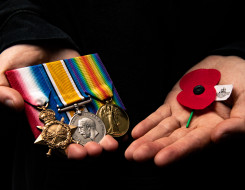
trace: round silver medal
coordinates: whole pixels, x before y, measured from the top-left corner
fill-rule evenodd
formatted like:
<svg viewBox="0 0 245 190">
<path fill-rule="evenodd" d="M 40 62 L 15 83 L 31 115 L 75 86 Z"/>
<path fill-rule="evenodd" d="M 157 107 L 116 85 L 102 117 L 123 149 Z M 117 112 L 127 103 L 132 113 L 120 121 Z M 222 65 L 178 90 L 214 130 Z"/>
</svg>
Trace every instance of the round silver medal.
<svg viewBox="0 0 245 190">
<path fill-rule="evenodd" d="M 89 112 L 82 112 L 78 114 L 75 114 L 71 119 L 69 125 L 77 126 L 77 128 L 75 132 L 73 133 L 72 138 L 80 144 L 84 146 L 87 142 L 94 141 L 98 143 L 99 143 L 106 133 L 106 129 L 104 124 L 102 120 L 96 115 Z"/>
</svg>

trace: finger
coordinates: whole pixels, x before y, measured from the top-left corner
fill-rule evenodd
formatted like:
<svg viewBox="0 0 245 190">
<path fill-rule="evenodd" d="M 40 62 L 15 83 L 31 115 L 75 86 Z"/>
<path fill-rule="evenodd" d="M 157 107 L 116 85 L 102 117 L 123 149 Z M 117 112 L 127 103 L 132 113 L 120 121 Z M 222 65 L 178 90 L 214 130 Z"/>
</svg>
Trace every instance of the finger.
<svg viewBox="0 0 245 190">
<path fill-rule="evenodd" d="M 241 93 L 237 99 L 236 102 L 233 107 L 230 114 L 230 118 L 225 120 L 218 125 L 217 126 L 214 130 L 211 137 L 214 142 L 216 142 L 228 136 L 229 135 L 236 133 L 245 133 L 245 100 L 244 102 L 245 97 L 245 93 Z"/>
<path fill-rule="evenodd" d="M 0 70 L 0 86 L 4 86 L 9 87 L 10 86 L 8 81 L 4 73 L 4 70 L 2 73 Z"/>
<path fill-rule="evenodd" d="M 67 156 L 68 159 L 81 160 L 85 158 L 86 158 L 87 154 L 88 154 L 86 148 L 85 148 L 82 146 L 78 144 L 71 144 L 66 148 L 65 152 Z"/>
<path fill-rule="evenodd" d="M 231 108 L 226 105 L 222 102 L 214 102 L 210 107 L 210 109 L 213 109 L 221 118 L 226 119 L 230 118 Z"/>
<path fill-rule="evenodd" d="M 81 160 L 85 158 L 87 156 L 95 157 L 100 155 L 102 152 L 102 146 L 95 142 L 92 141 L 87 143 L 83 146 L 78 144 L 70 144 L 67 148 L 65 152 L 66 152 L 68 158 L 71 159 Z"/>
<path fill-rule="evenodd" d="M 181 127 L 173 132 L 170 136 L 161 138 L 156 140 L 152 142 L 146 142 L 143 144 L 142 144 L 134 151 L 133 156 L 133 160 L 140 162 L 146 161 L 151 159 L 154 158 L 157 153 L 162 149 L 173 143 L 180 138 L 181 138 L 187 134 L 189 132 L 195 128 L 191 128 Z"/>
<path fill-rule="evenodd" d="M 124 153 L 126 159 L 129 160 L 133 160 L 133 156 L 134 152 L 138 147 L 147 142 L 152 142 L 146 138 L 142 138 L 144 137 L 140 138 L 132 142 L 128 148 L 126 149 L 125 154 Z"/>
<path fill-rule="evenodd" d="M 102 148 L 103 148 L 108 151 L 115 151 L 118 147 L 118 143 L 114 138 L 109 135 L 107 135 L 101 140 L 100 144 L 99 144 L 95 142 L 90 142 L 86 143 L 84 147 L 78 144 L 72 144 L 68 146 L 65 152 L 66 152 L 68 159 L 73 159 L 80 160 L 84 159 L 87 155 L 94 157 L 99 156 L 102 152 Z"/>
<path fill-rule="evenodd" d="M 173 132 L 176 129 L 180 127 L 180 124 L 175 117 L 168 117 L 161 122 L 154 128 L 152 129 L 142 137 L 136 140 L 129 146 L 125 152 L 125 156 L 128 160 L 132 160 L 134 157 L 134 153 L 137 148 L 143 144 L 147 142 L 151 142 L 157 139 L 167 136 Z M 148 154 L 146 151 L 145 154 Z"/>
<path fill-rule="evenodd" d="M 224 121 L 217 125 L 217 126 L 212 133 L 211 137 L 214 142 L 217 142 L 228 137 L 229 136 L 233 134 L 244 133 L 245 133 L 245 120 L 241 118 L 231 118 Z"/>
<path fill-rule="evenodd" d="M 162 121 L 156 126 L 145 134 L 144 137 L 153 141 L 160 138 L 170 135 L 176 129 L 181 127 L 180 122 L 174 116 L 170 116 Z"/>
<path fill-rule="evenodd" d="M 184 137 L 179 139 L 173 143 L 159 151 L 156 155 L 154 159 L 155 164 L 160 167 L 164 166 L 181 158 L 188 155 L 190 153 L 197 150 L 202 148 L 211 142 L 210 135 L 211 135 L 212 127 L 199 127 L 186 134 Z"/>
<path fill-rule="evenodd" d="M 118 146 L 118 142 L 111 136 L 110 135 L 106 135 L 100 142 L 100 144 L 103 148 L 104 150 L 112 152 L 110 151 L 114 151 L 117 150 Z"/>
<path fill-rule="evenodd" d="M 4 86 L 0 86 L 0 104 L 2 104 L 9 107 L 14 109 L 18 111 L 22 110 L 24 107 L 24 101 L 21 95 L 15 90 L 9 87 Z"/>
<path fill-rule="evenodd" d="M 135 127 L 132 131 L 132 137 L 135 138 L 135 139 L 140 137 L 147 133 L 147 132 L 157 125 L 164 119 L 167 117 L 169 117 L 171 114 L 170 106 L 167 104 L 163 104 L 165 105 L 160 106 L 157 110 L 145 119 L 137 125 Z"/>
<path fill-rule="evenodd" d="M 212 112 L 209 113 L 205 115 L 207 116 L 202 116 L 198 117 L 198 120 L 192 123 L 191 127 L 187 128 L 186 127 L 184 123 L 182 127 L 175 130 L 168 137 L 160 138 L 151 143 L 146 143 L 142 145 L 134 152 L 133 159 L 137 161 L 145 161 L 153 158 L 157 155 L 163 150 L 164 150 L 170 146 L 171 148 L 172 144 L 174 144 L 179 141 L 181 143 L 183 139 L 183 145 L 182 143 L 183 149 L 187 148 L 190 152 L 195 150 L 195 149 L 191 144 L 195 143 L 193 144 L 201 147 L 201 143 L 203 143 L 202 147 L 203 146 L 207 144 L 205 143 L 208 138 L 210 142 L 210 134 L 213 129 L 217 123 L 221 122 L 223 119 L 219 116 Z M 185 140 L 187 142 L 190 141 L 190 144 L 187 143 L 187 147 L 185 144 Z M 188 148 L 189 145 L 190 151 Z M 178 158 L 176 155 L 176 159 Z M 188 153 L 187 151 L 186 154 Z"/>
<path fill-rule="evenodd" d="M 87 143 L 83 146 L 86 148 L 88 155 L 92 157 L 96 157 L 100 155 L 102 153 L 103 149 L 101 145 L 93 141 L 91 141 Z"/>
</svg>

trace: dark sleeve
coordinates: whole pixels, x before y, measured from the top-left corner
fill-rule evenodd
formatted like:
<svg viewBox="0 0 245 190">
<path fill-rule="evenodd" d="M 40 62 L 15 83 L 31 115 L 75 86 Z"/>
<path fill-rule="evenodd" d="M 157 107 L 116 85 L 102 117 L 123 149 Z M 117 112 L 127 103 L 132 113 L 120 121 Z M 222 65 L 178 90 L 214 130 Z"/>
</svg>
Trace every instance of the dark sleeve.
<svg viewBox="0 0 245 190">
<path fill-rule="evenodd" d="M 244 59 L 245 59 L 245 41 L 243 40 L 240 41 L 228 44 L 222 47 L 216 49 L 211 52 L 212 55 L 216 55 L 231 56 L 238 56 Z"/>
<path fill-rule="evenodd" d="M 50 43 L 61 44 L 65 47 L 69 47 L 75 49 L 79 51 L 78 48 L 69 35 L 68 35 L 63 31 L 59 28 L 54 25 L 49 23 L 45 18 L 44 13 L 42 9 L 38 4 L 34 4 L 27 0 L 11 0 L 7 1 L 0 1 L 0 52 L 12 45 L 23 43 L 33 43 L 37 44 L 38 42 L 42 43 Z"/>
<path fill-rule="evenodd" d="M 213 40 L 216 44 L 216 46 L 211 52 L 211 54 L 215 55 L 234 56 L 238 56 L 244 59 L 245 59 L 245 28 L 243 24 L 243 23 L 245 19 L 245 5 L 244 1 L 235 1 L 237 0 L 230 2 L 230 6 L 225 10 L 227 10 L 225 15 L 222 21 L 222 26 L 217 32 L 215 39 Z"/>
</svg>

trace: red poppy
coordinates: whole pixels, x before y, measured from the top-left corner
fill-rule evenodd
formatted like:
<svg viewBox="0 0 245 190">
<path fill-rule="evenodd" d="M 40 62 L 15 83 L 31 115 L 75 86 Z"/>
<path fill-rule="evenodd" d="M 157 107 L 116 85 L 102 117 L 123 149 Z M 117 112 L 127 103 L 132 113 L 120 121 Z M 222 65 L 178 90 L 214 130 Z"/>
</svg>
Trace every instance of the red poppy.
<svg viewBox="0 0 245 190">
<path fill-rule="evenodd" d="M 221 75 L 219 71 L 215 69 L 198 69 L 184 75 L 180 81 L 180 88 L 183 90 L 178 94 L 177 98 L 178 102 L 184 106 L 193 109 L 203 109 L 210 105 L 215 99 L 216 97 L 216 91 L 214 87 L 219 82 Z"/>
</svg>

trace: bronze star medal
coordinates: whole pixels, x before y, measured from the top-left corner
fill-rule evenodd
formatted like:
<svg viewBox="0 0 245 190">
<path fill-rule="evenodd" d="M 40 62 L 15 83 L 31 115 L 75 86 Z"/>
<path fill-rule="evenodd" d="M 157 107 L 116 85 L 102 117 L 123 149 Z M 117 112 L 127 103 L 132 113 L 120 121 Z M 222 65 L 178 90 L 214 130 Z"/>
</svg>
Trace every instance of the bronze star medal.
<svg viewBox="0 0 245 190">
<path fill-rule="evenodd" d="M 48 146 L 49 148 L 48 153 L 47 151 L 47 156 L 50 156 L 51 154 L 52 149 L 63 149 L 63 150 L 70 144 L 74 142 L 75 142 L 72 137 L 72 134 L 77 127 L 76 126 L 68 125 L 64 123 L 64 118 L 61 119 L 61 121 L 56 120 L 54 111 L 50 109 L 46 109 L 47 106 L 43 106 L 39 108 L 42 110 L 39 115 L 39 119 L 45 124 L 43 127 L 39 126 L 36 127 L 42 130 L 42 132 L 39 136 L 34 143 L 37 144 L 44 144 Z"/>
</svg>

